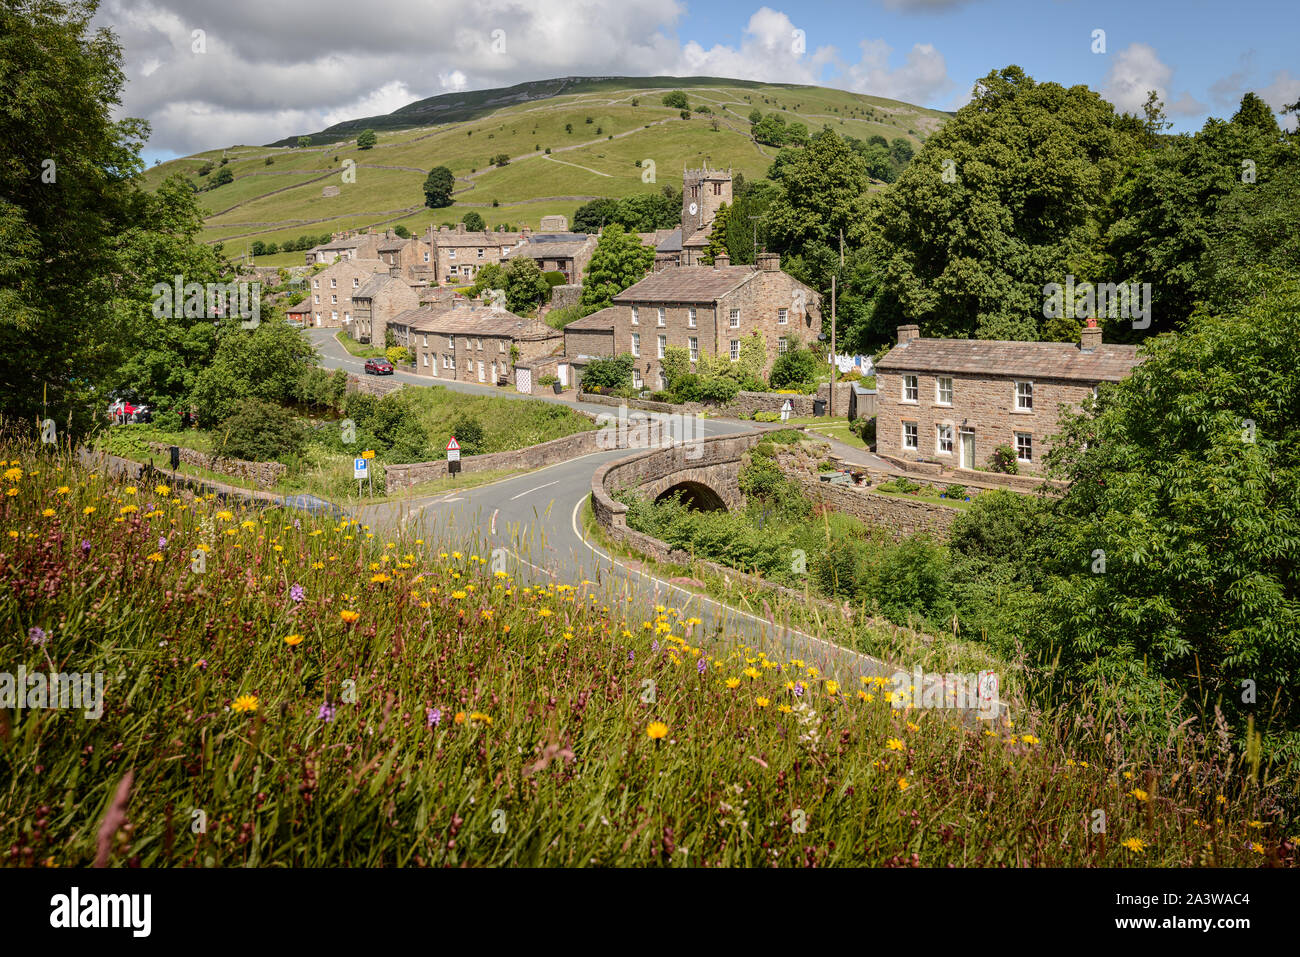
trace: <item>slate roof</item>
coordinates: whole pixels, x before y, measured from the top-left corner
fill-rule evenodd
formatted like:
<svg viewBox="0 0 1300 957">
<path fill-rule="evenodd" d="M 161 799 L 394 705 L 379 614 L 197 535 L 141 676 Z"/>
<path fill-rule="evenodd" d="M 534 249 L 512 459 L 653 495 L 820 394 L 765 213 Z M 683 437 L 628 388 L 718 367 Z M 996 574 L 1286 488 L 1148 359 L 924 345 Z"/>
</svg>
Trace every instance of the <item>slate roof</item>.
<svg viewBox="0 0 1300 957">
<path fill-rule="evenodd" d="M 391 240 L 387 240 L 378 246 L 378 252 L 389 252 L 400 251 L 410 240 L 408 239 L 396 238 Z"/>
<path fill-rule="evenodd" d="M 651 274 L 613 298 L 612 302 L 618 304 L 650 302 L 712 302 L 756 276 L 758 271 L 752 266 L 732 266 L 715 268 L 711 266 L 673 266 Z"/>
<path fill-rule="evenodd" d="M 413 331 L 452 335 L 509 337 L 515 340 L 532 340 L 556 338 L 560 335 L 558 331 L 536 320 L 523 318 L 506 311 L 499 311 L 484 307 L 446 307 L 439 309 L 424 308 L 404 311 L 389 321 L 389 325 L 408 325 Z"/>
<path fill-rule="evenodd" d="M 376 275 L 363 284 L 360 288 L 352 293 L 352 299 L 373 299 L 374 295 L 390 283 L 395 283 L 403 285 L 407 285 L 404 281 L 387 273 Z"/>
<path fill-rule="evenodd" d="M 512 232 L 469 232 L 459 233 L 450 230 L 445 233 L 439 231 L 432 233 L 429 240 L 434 246 L 445 247 L 451 246 L 464 247 L 515 246 L 522 237 L 522 233 Z"/>
<path fill-rule="evenodd" d="M 671 231 L 655 246 L 656 252 L 680 252 L 682 248 L 682 236 L 680 227 Z"/>
<path fill-rule="evenodd" d="M 311 297 L 307 296 L 306 298 L 294 305 L 286 309 L 286 314 L 301 313 L 307 313 L 311 311 Z"/>
<path fill-rule="evenodd" d="M 610 306 L 569 323 L 564 327 L 564 331 L 608 332 L 612 333 L 616 316 L 623 311 L 616 307 Z"/>
<path fill-rule="evenodd" d="M 572 258 L 579 254 L 587 244 L 585 235 L 581 241 L 551 241 L 537 242 L 536 238 L 525 244 L 513 247 L 502 258 L 509 259 L 522 256 L 534 259 L 559 258 Z"/>
<path fill-rule="evenodd" d="M 1139 362 L 1136 345 L 1103 344 L 1090 353 L 1081 352 L 1078 343 L 942 339 L 917 338 L 895 347 L 875 365 L 877 370 L 891 372 L 946 372 L 1000 377 L 1017 376 L 1090 382 L 1118 381 L 1126 377 Z"/>
</svg>

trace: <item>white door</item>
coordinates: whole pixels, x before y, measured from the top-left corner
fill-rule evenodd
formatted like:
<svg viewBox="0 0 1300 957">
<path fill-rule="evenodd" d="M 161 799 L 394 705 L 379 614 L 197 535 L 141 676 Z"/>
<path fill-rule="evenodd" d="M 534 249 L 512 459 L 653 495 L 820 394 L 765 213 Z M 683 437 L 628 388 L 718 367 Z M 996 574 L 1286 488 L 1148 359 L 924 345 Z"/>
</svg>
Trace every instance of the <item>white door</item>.
<svg viewBox="0 0 1300 957">
<path fill-rule="evenodd" d="M 961 456 L 961 467 L 968 469 L 975 469 L 975 436 L 973 431 L 967 431 L 965 430 L 960 432 Z"/>
<path fill-rule="evenodd" d="M 477 376 L 479 382 L 485 382 L 485 371 L 483 361 L 477 361 Z"/>
<path fill-rule="evenodd" d="M 568 365 L 562 363 L 557 365 L 557 376 L 562 387 L 567 387 L 568 383 Z"/>
</svg>

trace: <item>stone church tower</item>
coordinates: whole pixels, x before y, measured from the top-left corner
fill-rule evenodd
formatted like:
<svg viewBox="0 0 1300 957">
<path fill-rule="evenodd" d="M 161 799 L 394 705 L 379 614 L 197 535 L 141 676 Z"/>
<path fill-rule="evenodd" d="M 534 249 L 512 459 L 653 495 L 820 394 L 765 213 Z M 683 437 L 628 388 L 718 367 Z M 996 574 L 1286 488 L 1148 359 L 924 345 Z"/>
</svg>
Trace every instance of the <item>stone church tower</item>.
<svg viewBox="0 0 1300 957">
<path fill-rule="evenodd" d="M 707 163 L 703 169 L 684 169 L 681 219 L 682 229 L 682 265 L 693 265 L 698 263 L 699 256 L 707 245 L 709 233 L 720 207 L 724 204 L 733 204 L 731 169 L 725 171 L 708 169 Z"/>
</svg>

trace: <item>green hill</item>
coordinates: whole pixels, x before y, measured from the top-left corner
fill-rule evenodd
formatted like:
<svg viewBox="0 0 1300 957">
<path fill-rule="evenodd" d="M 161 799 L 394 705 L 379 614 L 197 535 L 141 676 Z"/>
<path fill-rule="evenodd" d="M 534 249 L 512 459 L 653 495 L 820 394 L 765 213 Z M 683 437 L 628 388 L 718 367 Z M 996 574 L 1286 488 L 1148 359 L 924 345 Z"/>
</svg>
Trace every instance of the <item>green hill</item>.
<svg viewBox="0 0 1300 957">
<path fill-rule="evenodd" d="M 412 103 L 388 115 L 348 121 L 311 135 L 311 147 L 296 148 L 297 136 L 264 146 L 236 145 L 158 164 L 144 175 L 149 187 L 178 172 L 203 188 L 224 168 L 231 171 L 234 181 L 198 194 L 207 213 L 203 240 L 224 243 L 228 256 L 241 256 L 255 238 L 267 243 L 350 228 L 405 226 L 415 233 L 432 224 L 455 222 L 473 208 L 490 225 L 537 226 L 543 214 L 572 215 L 588 199 L 654 192 L 667 185 L 680 188 L 682 167 L 710 164 L 733 168 L 749 178 L 762 177 L 778 150 L 752 141 L 749 112 L 778 112 L 789 122 L 803 122 L 812 132 L 827 123 L 848 136 L 904 137 L 917 146 L 946 120 L 948 114 L 891 100 L 826 88 L 703 77 L 604 78 L 540 80 L 503 89 L 441 95 Z M 454 206 L 432 211 L 423 205 L 422 184 L 429 168 L 448 166 L 458 178 Z M 688 120 L 661 102 L 664 93 L 684 90 L 692 110 Z M 301 264 L 301 251 L 258 258 L 260 265 Z M 354 138 L 365 128 L 380 134 L 375 148 L 359 151 Z M 356 163 L 354 183 L 343 180 L 346 161 Z M 654 181 L 643 180 L 646 159 L 654 161 Z M 499 153 L 510 157 L 507 166 L 491 165 Z M 206 177 L 198 174 L 206 163 L 214 164 Z M 324 195 L 329 186 L 338 187 L 338 195 Z"/>
</svg>

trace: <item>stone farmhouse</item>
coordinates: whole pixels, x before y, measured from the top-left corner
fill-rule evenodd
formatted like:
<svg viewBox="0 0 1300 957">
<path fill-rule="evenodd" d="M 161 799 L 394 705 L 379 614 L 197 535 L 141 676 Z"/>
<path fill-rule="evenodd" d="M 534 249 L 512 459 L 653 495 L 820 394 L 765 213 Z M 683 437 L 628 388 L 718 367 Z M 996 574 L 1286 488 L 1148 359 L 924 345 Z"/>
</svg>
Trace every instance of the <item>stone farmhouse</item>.
<svg viewBox="0 0 1300 957">
<path fill-rule="evenodd" d="M 370 343 L 379 348 L 385 347 L 387 323 L 401 312 L 418 308 L 420 303 L 419 290 L 396 274 L 399 270 L 394 266 L 390 273 L 375 275 L 352 294 L 354 312 L 351 330 L 352 337 L 359 342 Z"/>
<path fill-rule="evenodd" d="M 565 327 L 566 357 L 630 354 L 634 357 L 634 387 L 667 388 L 661 362 L 668 347 L 686 348 L 694 364 L 701 354 L 723 354 L 738 362 L 743 339 L 758 331 L 768 347 L 765 375 L 778 355 L 796 342 L 815 338 L 821 331 L 820 297 L 814 290 L 781 271 L 777 253 L 762 253 L 756 266 L 731 266 L 728 257 L 720 256 L 712 266 L 669 266 L 651 274 L 613 298 L 612 306 Z"/>
<path fill-rule="evenodd" d="M 526 227 L 521 232 L 493 231 L 466 231 L 464 224 L 457 224 L 454 229 L 445 226 L 435 231 L 431 226 L 422 240 L 430 247 L 433 269 L 430 281 L 445 284 L 472 284 L 479 269 L 490 263 L 498 264 L 511 249 L 530 237 L 532 231 Z"/>
<path fill-rule="evenodd" d="M 505 384 L 515 363 L 549 356 L 560 347 L 563 338 L 559 332 L 543 323 L 484 305 L 483 301 L 458 298 L 447 305 L 434 309 L 413 309 L 399 314 L 388 323 L 398 345 L 406 346 L 413 358 L 417 373 L 437 378 L 491 384 Z"/>
<path fill-rule="evenodd" d="M 501 260 L 504 265 L 515 258 L 526 257 L 535 260 L 542 272 L 555 271 L 564 273 L 566 285 L 581 283 L 597 243 L 599 236 L 580 233 L 533 234 L 525 241 L 502 254 Z"/>
<path fill-rule="evenodd" d="M 920 337 L 916 324 L 898 327 L 898 343 L 877 365 L 877 451 L 881 456 L 906 461 L 939 463 L 964 470 L 984 466 L 995 448 L 1005 444 L 1014 449 L 1021 473 L 1042 474 L 1044 457 L 1052 437 L 1058 432 L 1059 406 L 1078 406 L 1103 383 L 1121 381 L 1139 362 L 1136 346 L 1103 344 L 1101 329 L 1092 324 L 1082 329 L 1079 343 L 930 339 Z"/>
<path fill-rule="evenodd" d="M 366 259 L 371 260 L 378 259 L 378 247 L 387 237 L 371 229 L 364 233 L 351 231 L 335 234 L 329 243 L 321 244 L 305 252 L 306 265 L 331 264 L 342 258 L 352 260 Z"/>
<path fill-rule="evenodd" d="M 353 294 L 368 283 L 381 270 L 386 271 L 386 267 L 378 260 L 340 258 L 333 264 L 306 279 L 309 289 L 308 295 L 299 303 L 287 310 L 287 317 L 300 319 L 305 327 L 328 328 L 350 327 L 354 316 Z"/>
</svg>

